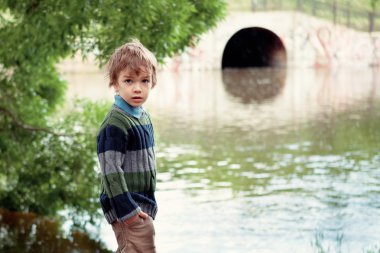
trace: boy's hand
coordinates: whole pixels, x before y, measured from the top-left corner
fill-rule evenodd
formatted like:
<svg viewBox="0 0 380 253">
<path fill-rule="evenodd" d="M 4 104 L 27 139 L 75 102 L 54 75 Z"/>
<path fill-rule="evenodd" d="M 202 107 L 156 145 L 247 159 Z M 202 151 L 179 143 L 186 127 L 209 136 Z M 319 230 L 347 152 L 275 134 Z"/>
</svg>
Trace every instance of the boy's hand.
<svg viewBox="0 0 380 253">
<path fill-rule="evenodd" d="M 126 220 L 125 221 L 126 224 L 129 225 L 133 223 L 139 218 L 145 219 L 148 218 L 148 214 L 147 214 L 144 212 L 140 211 L 139 213 L 132 217 Z"/>
<path fill-rule="evenodd" d="M 138 217 L 139 216 L 144 219 L 148 218 L 148 214 L 144 213 L 146 212 L 141 211 L 138 213 Z"/>
</svg>

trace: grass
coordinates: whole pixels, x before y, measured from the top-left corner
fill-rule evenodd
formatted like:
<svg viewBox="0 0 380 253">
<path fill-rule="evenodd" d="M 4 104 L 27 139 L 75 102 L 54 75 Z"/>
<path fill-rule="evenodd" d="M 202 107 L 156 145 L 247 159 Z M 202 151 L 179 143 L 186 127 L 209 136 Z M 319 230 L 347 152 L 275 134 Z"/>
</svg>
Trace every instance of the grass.
<svg viewBox="0 0 380 253">
<path fill-rule="evenodd" d="M 343 243 L 344 235 L 339 233 L 336 236 L 335 241 L 331 242 L 327 242 L 323 233 L 317 233 L 314 239 L 311 243 L 312 249 L 313 247 L 313 252 L 318 253 L 341 253 L 345 252 L 343 249 L 344 245 Z M 380 247 L 376 245 L 375 246 L 369 247 L 366 248 L 362 250 L 362 253 L 380 253 Z"/>
<path fill-rule="evenodd" d="M 380 31 L 380 3 L 373 13 L 373 23 L 371 28 L 370 14 L 373 10 L 367 0 L 308 0 L 228 0 L 227 2 L 229 10 L 249 11 L 256 10 L 262 11 L 277 10 L 296 10 L 324 19 L 340 24 L 345 25 L 351 28 L 362 31 Z"/>
</svg>

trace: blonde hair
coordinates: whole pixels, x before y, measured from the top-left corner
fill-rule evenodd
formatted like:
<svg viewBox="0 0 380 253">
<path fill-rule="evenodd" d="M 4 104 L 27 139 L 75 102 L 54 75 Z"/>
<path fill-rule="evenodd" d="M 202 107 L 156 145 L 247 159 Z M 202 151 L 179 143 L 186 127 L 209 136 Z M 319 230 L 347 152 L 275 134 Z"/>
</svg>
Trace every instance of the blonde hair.
<svg viewBox="0 0 380 253">
<path fill-rule="evenodd" d="M 143 71 L 145 67 L 145 69 L 151 76 L 152 88 L 156 85 L 157 79 L 156 77 L 157 61 L 153 53 L 143 46 L 138 39 L 132 39 L 131 41 L 116 49 L 110 58 L 107 64 L 107 68 L 109 80 L 109 87 L 116 85 L 118 77 L 121 71 L 128 67 L 137 72 Z"/>
</svg>

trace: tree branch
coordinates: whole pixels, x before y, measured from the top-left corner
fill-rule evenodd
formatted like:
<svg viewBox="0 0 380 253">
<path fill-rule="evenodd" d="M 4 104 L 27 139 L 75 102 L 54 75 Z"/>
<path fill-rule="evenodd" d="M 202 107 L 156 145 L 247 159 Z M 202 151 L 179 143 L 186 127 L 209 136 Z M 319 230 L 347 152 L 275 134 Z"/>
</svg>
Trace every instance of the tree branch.
<svg viewBox="0 0 380 253">
<path fill-rule="evenodd" d="M 5 115 L 9 117 L 14 125 L 17 127 L 18 127 L 30 132 L 44 132 L 49 133 L 53 135 L 60 136 L 67 136 L 69 135 L 57 133 L 48 128 L 41 127 L 29 125 L 22 122 L 10 111 L 7 109 L 3 107 L 0 107 L 0 112 Z M 0 130 L 4 130 L 5 129 L 0 129 Z"/>
</svg>

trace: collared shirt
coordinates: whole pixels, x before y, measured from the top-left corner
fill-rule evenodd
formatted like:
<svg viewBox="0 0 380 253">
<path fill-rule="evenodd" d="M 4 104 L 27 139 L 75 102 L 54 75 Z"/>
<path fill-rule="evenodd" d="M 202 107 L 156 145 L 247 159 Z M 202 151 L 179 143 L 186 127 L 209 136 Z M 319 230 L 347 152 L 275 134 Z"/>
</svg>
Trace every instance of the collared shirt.
<svg viewBox="0 0 380 253">
<path fill-rule="evenodd" d="M 132 116 L 139 119 L 144 111 L 142 106 L 134 107 L 130 105 L 119 95 L 115 95 L 115 105 L 127 113 Z"/>
</svg>

